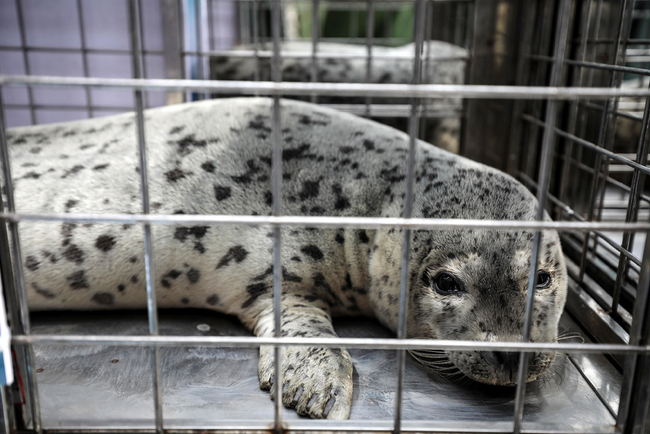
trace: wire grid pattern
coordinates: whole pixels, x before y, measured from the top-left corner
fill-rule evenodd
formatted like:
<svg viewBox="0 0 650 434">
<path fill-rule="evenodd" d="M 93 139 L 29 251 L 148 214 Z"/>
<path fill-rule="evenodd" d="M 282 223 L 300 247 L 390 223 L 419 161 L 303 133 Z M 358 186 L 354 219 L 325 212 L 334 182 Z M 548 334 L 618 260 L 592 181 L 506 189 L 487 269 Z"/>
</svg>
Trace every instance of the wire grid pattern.
<svg viewBox="0 0 650 434">
<path fill-rule="evenodd" d="M 0 76 L 0 87 L 27 86 L 28 91 L 38 86 L 81 87 L 87 94 L 94 88 L 132 89 L 137 118 L 143 210 L 141 215 L 27 215 L 15 213 L 4 121 L 0 114 L 0 145 L 8 205 L 0 216 L 10 230 L 12 257 L 21 258 L 17 226 L 21 221 L 44 220 L 66 222 L 140 223 L 145 233 L 145 253 L 150 337 L 31 335 L 22 268 L 15 266 L 16 289 L 7 291 L 13 304 L 14 343 L 27 350 L 25 358 L 33 431 L 41 432 L 37 388 L 32 369 L 32 343 L 144 345 L 151 348 L 156 432 L 164 431 L 160 382 L 159 346 L 170 345 L 256 347 L 269 344 L 276 347 L 276 369 L 283 345 L 308 345 L 389 349 L 400 350 L 393 426 L 376 428 L 399 431 L 426 430 L 426 425 L 415 427 L 402 425 L 401 413 L 405 348 L 519 350 L 523 362 L 531 351 L 555 350 L 571 353 L 601 352 L 636 355 L 640 360 L 650 355 L 644 318 L 650 280 L 650 247 L 641 258 L 631 253 L 632 234 L 620 244 L 603 233 L 607 231 L 648 232 L 650 223 L 637 221 L 638 203 L 649 200 L 642 189 L 642 176 L 650 171 L 646 168 L 648 113 L 647 104 L 641 119 L 643 133 L 635 159 L 612 152 L 612 119 L 628 116 L 617 107 L 620 97 L 649 98 L 650 89 L 620 88 L 620 72 L 650 74 L 625 65 L 625 52 L 635 1 L 624 1 L 617 12 L 616 37 L 605 42 L 598 37 L 599 19 L 590 18 L 603 12 L 603 0 L 570 1 L 540 2 L 533 8 L 523 8 L 531 45 L 522 44 L 518 86 L 418 85 L 422 42 L 425 37 L 424 8 L 435 1 L 417 0 L 413 83 L 409 85 L 353 85 L 322 83 L 282 83 L 280 73 L 281 5 L 278 0 L 267 3 L 255 0 L 243 0 L 254 8 L 270 6 L 273 82 L 217 82 L 189 80 L 144 80 L 141 9 L 139 0 L 128 0 L 128 10 L 133 79 L 30 77 L 27 60 L 25 76 Z M 609 308 L 617 315 L 628 319 L 629 343 L 587 344 L 494 343 L 455 341 L 406 340 L 407 267 L 409 254 L 409 230 L 417 228 L 536 229 L 532 253 L 538 254 L 540 230 L 551 228 L 562 231 L 569 242 L 576 241 L 575 231 L 583 231 L 580 264 L 575 280 L 582 282 L 588 274 L 588 262 L 604 242 L 621 254 Z M 153 90 L 177 91 L 204 96 L 212 91 L 274 95 L 273 124 L 273 213 L 272 217 L 149 215 L 142 93 Z M 285 95 L 321 95 L 329 93 L 374 97 L 412 97 L 409 132 L 411 137 L 407 181 L 407 206 L 403 219 L 370 218 L 298 217 L 281 216 L 281 143 L 279 139 L 279 97 Z M 158 326 L 150 233 L 151 224 L 199 223 L 272 225 L 274 229 L 274 285 L 276 325 L 274 338 L 222 337 L 157 337 Z M 305 225 L 316 227 L 399 227 L 405 229 L 399 327 L 396 339 L 280 338 L 279 303 L 281 291 L 280 226 Z M 521 180 L 536 189 L 541 206 L 537 222 L 412 219 L 411 214 L 414 150 L 422 97 L 461 96 L 469 98 L 504 98 L 516 100 L 516 126 L 510 148 L 522 143 L 538 143 L 542 146 L 518 159 L 520 166 L 514 169 Z M 604 182 L 625 185 L 608 174 L 610 159 L 633 169 L 625 222 L 599 222 L 603 208 Z M 635 388 L 650 385 L 646 370 L 635 369 L 635 359 L 629 356 L 617 422 L 620 429 L 643 429 L 644 420 L 633 406 L 647 407 L 647 399 L 634 402 Z M 586 217 L 581 215 L 568 191 L 572 166 L 592 174 Z M 202 47 L 202 7 L 194 8 L 197 49 L 181 51 L 181 59 L 195 58 L 199 80 L 207 78 L 204 59 L 212 53 Z M 583 138 L 587 125 L 579 122 L 582 108 L 595 106 L 602 114 L 601 130 L 595 142 Z M 619 302 L 628 273 L 635 273 L 638 282 L 633 314 L 625 316 Z M 520 363 L 512 432 L 521 432 L 526 363 Z M 529 337 L 537 260 L 531 266 L 524 338 Z M 342 422 L 334 424 L 305 423 L 310 430 L 358 430 L 358 426 Z M 571 7 L 582 8 L 582 21 L 569 40 Z M 613 50 L 612 64 L 596 61 L 597 48 L 606 44 Z M 556 210 L 557 222 L 543 222 L 541 211 L 547 202 Z M 283 426 L 281 402 L 277 399 L 273 427 L 279 431 Z M 582 161 L 581 149 L 596 153 L 596 164 L 590 166 Z M 366 36 L 368 70 L 372 61 L 373 34 Z M 603 70 L 609 75 L 594 88 L 594 70 Z M 368 0 L 368 22 L 372 22 L 374 9 L 383 2 Z M 311 56 L 313 66 L 317 55 L 318 33 L 314 33 Z M 561 167 L 560 183 L 550 184 L 553 168 Z M 464 2 L 467 22 L 472 24 L 477 17 L 469 15 L 473 2 Z M 568 112 L 568 124 L 558 123 L 558 109 Z M 573 68 L 567 78 L 562 74 L 569 67 Z M 577 50 L 566 50 L 571 44 L 579 46 Z M 546 68 L 537 64 L 551 65 L 549 77 Z M 463 432 L 467 428 L 444 428 Z M 30 98 L 30 110 L 37 108 Z M 275 376 L 281 385 L 279 368 Z M 209 51 L 215 39 L 210 37 Z M 211 11 L 214 1 L 207 2 Z M 523 51 L 534 46 L 532 53 Z"/>
</svg>

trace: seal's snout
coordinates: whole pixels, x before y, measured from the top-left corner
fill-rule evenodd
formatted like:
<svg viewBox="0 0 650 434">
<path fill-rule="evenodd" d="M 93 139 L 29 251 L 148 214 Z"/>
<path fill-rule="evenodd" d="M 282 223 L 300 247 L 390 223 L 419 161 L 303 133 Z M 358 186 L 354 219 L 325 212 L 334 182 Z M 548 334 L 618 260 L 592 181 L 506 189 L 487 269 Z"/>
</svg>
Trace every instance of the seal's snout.
<svg viewBox="0 0 650 434">
<path fill-rule="evenodd" d="M 487 351 L 485 352 L 481 352 L 481 354 L 488 364 L 495 368 L 498 373 L 499 378 L 504 377 L 512 383 L 515 383 L 519 365 L 520 353 L 515 352 Z"/>
</svg>

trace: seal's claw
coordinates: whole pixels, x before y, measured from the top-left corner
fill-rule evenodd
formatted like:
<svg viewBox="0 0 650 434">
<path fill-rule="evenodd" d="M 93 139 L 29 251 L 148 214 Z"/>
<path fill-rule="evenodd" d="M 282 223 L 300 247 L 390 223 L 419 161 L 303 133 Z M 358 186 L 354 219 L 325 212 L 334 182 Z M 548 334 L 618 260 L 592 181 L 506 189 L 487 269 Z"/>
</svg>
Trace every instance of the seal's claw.
<svg viewBox="0 0 650 434">
<path fill-rule="evenodd" d="M 299 414 L 315 418 L 340 419 L 347 419 L 350 413 L 352 393 L 352 373 L 353 367 L 351 359 L 346 350 L 335 348 L 291 347 L 283 349 L 282 360 L 282 373 L 283 377 L 282 396 L 283 405 L 288 408 L 295 408 Z M 273 363 L 273 349 L 263 347 L 260 352 L 259 375 L 261 388 L 266 390 L 271 389 L 271 398 L 275 399 L 277 388 L 277 384 L 270 385 L 272 381 Z"/>
</svg>

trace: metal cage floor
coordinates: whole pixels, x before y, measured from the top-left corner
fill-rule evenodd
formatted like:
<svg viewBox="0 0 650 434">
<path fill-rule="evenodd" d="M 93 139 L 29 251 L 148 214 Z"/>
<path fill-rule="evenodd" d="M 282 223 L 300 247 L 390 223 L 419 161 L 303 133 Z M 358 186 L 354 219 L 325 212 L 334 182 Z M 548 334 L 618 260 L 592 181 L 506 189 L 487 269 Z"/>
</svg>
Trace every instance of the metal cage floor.
<svg viewBox="0 0 650 434">
<path fill-rule="evenodd" d="M 153 406 L 151 400 L 150 351 L 146 348 L 95 346 L 91 347 L 35 345 L 35 361 L 44 429 L 154 429 Z M 268 393 L 259 389 L 257 375 L 258 350 L 253 348 L 169 348 L 160 349 L 165 429 L 237 426 L 242 423 L 268 425 L 273 419 L 273 406 Z M 506 427 L 511 424 L 515 388 L 484 386 L 474 382 L 462 383 L 448 381 L 429 373 L 412 359 L 408 358 L 404 386 L 404 421 L 422 421 L 473 424 L 479 429 L 486 423 Z M 562 354 L 548 378 L 531 384 L 527 389 L 524 413 L 524 429 L 534 429 L 553 421 L 560 430 L 576 432 L 611 432 L 614 419 L 572 360 Z M 391 426 L 394 408 L 396 364 L 396 351 L 381 350 L 350 349 L 355 367 L 355 393 L 350 421 L 337 425 L 366 429 L 375 424 Z M 147 324 L 145 312 L 122 311 L 87 314 L 71 312 L 33 314 L 33 334 L 100 334 L 110 330 L 112 334 L 141 335 L 146 333 Z M 160 311 L 160 335 L 218 336 L 223 335 L 244 336 L 249 334 L 236 319 L 207 311 Z M 391 337 L 391 333 L 372 320 L 342 318 L 334 323 L 340 337 Z M 602 375 L 613 372 L 601 355 L 589 359 Z M 313 422 L 287 410 L 283 416 L 288 425 Z M 566 314 L 560 326 L 567 331 L 580 330 Z M 600 378 L 615 387 L 620 378 Z"/>
</svg>

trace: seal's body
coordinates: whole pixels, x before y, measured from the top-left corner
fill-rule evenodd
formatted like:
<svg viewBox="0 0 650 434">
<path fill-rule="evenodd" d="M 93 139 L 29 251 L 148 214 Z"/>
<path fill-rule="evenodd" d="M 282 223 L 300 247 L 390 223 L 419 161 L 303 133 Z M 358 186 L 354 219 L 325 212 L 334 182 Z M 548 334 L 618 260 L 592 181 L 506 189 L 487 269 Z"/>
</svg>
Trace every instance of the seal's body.
<svg viewBox="0 0 650 434">
<path fill-rule="evenodd" d="M 204 101 L 145 111 L 149 190 L 152 213 L 271 215 L 272 101 L 263 97 Z M 518 340 L 522 330 L 533 233 L 521 231 L 414 230 L 411 253 L 408 334 L 413 338 Z M 286 215 L 399 217 L 403 212 L 408 136 L 389 127 L 305 102 L 281 101 L 282 167 L 282 213 Z M 8 134 L 18 213 L 138 213 L 142 211 L 134 114 L 127 114 L 104 118 L 10 130 Z M 331 315 L 373 315 L 393 330 L 397 327 L 402 237 L 401 230 L 282 228 L 282 334 L 288 336 L 334 336 Z M 152 225 L 154 272 L 159 307 L 207 308 L 235 315 L 259 336 L 273 335 L 272 284 L 272 233 L 268 227 L 201 225 Z M 70 309 L 145 308 L 146 301 L 142 229 L 135 225 L 22 222 L 20 233 L 30 309 Z M 418 141 L 413 216 L 429 218 L 534 219 L 536 200 L 524 187 L 507 175 Z M 313 417 L 344 418 L 349 415 L 352 393 L 352 363 L 346 350 L 291 347 L 283 349 L 283 403 Z M 532 334 L 533 341 L 554 341 L 566 294 L 566 272 L 556 232 L 544 232 Z M 465 351 L 414 355 L 424 362 L 441 358 L 468 377 L 491 384 L 513 384 L 516 365 L 507 354 Z M 260 386 L 268 389 L 273 385 L 273 351 L 262 347 L 259 365 Z M 540 353 L 532 357 L 528 380 L 536 378 L 553 360 L 553 355 Z"/>
</svg>

